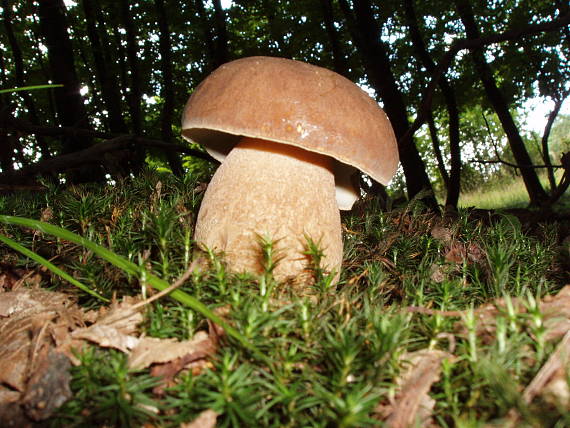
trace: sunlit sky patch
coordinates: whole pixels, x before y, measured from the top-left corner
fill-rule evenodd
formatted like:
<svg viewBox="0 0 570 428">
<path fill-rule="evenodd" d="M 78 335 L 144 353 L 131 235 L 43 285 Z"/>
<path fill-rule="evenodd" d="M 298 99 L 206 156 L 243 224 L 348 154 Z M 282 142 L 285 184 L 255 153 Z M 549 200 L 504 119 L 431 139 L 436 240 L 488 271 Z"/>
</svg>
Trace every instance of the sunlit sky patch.
<svg viewBox="0 0 570 428">
<path fill-rule="evenodd" d="M 546 101 L 542 98 L 531 98 L 524 103 L 524 110 L 528 111 L 526 124 L 523 126 L 525 129 L 534 131 L 541 135 L 547 122 L 547 117 L 554 107 L 554 101 Z M 564 103 L 560 111 L 559 115 L 570 115 L 570 100 L 567 99 Z"/>
</svg>

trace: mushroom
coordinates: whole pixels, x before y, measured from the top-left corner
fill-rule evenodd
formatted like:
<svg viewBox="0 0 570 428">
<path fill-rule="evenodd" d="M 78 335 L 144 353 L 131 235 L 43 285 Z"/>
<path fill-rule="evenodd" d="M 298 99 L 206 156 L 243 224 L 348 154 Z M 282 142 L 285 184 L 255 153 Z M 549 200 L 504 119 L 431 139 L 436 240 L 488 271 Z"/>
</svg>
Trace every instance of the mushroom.
<svg viewBox="0 0 570 428">
<path fill-rule="evenodd" d="M 307 264 L 307 238 L 319 245 L 323 253 L 321 268 L 335 273 L 335 282 L 340 272 L 343 249 L 339 209 L 349 210 L 360 194 L 351 182 L 351 177 L 358 169 L 380 183 L 388 184 L 398 166 L 398 155 L 395 137 L 388 119 L 377 103 L 355 84 L 338 74 L 323 68 L 288 59 L 269 57 L 248 57 L 224 64 L 208 76 L 193 92 L 185 107 L 182 120 L 182 134 L 185 139 L 203 145 L 210 154 L 222 163 L 214 175 L 206 191 L 196 222 L 195 240 L 209 248 L 223 252 L 230 271 L 260 273 L 262 269 L 262 251 L 259 243 L 260 237 L 271 238 L 280 259 L 273 273 L 276 279 L 306 278 Z"/>
</svg>

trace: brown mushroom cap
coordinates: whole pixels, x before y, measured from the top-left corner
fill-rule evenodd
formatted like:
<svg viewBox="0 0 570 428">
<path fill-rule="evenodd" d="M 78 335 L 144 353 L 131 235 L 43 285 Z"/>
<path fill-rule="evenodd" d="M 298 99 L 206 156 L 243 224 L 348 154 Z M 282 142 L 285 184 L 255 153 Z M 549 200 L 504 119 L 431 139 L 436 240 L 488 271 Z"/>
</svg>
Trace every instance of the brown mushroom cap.
<svg viewBox="0 0 570 428">
<path fill-rule="evenodd" d="M 337 177 L 337 182 L 348 182 L 347 175 L 357 168 L 379 182 L 387 185 L 398 167 L 398 155 L 396 140 L 390 122 L 378 104 L 356 85 L 339 74 L 323 68 L 288 59 L 269 57 L 248 57 L 222 65 L 206 78 L 195 90 L 186 105 L 182 120 L 182 134 L 184 138 L 202 144 L 215 159 L 222 161 L 243 136 L 272 141 L 295 146 L 332 157 L 341 163 L 334 170 L 346 177 Z M 339 203 L 340 209 L 350 209 L 352 203 Z"/>
</svg>

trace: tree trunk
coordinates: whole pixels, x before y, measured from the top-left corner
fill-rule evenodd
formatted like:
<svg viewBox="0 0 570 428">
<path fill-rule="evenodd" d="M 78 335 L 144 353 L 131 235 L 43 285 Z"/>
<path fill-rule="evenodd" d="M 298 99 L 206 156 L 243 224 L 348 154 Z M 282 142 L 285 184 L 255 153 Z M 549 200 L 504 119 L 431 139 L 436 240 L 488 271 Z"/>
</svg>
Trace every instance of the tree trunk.
<svg viewBox="0 0 570 428">
<path fill-rule="evenodd" d="M 130 91 L 127 95 L 133 130 L 136 135 L 142 135 L 141 91 L 140 77 L 138 63 L 138 50 L 137 35 L 131 14 L 128 0 L 121 0 L 120 7 L 120 12 L 122 23 L 125 29 L 127 42 L 126 44 L 128 65 L 130 70 Z"/>
<path fill-rule="evenodd" d="M 445 168 L 441 171 L 447 189 L 446 206 L 456 208 L 458 203 L 461 185 L 461 158 L 460 143 L 459 120 L 459 112 L 454 89 L 444 76 L 439 81 L 439 85 L 447 107 L 449 122 L 450 166 L 450 170 L 449 175 L 443 172 Z M 436 66 L 428 51 L 421 35 L 414 7 L 413 0 L 405 0 L 403 5 L 404 7 L 404 12 L 410 32 L 410 35 L 414 49 L 418 58 L 424 66 L 429 74 L 434 74 Z M 436 131 L 432 127 L 430 124 L 430 131 Z M 434 115 L 430 115 L 432 123 Z"/>
<path fill-rule="evenodd" d="M 164 103 L 161 115 L 161 136 L 163 141 L 167 143 L 172 143 L 173 132 L 172 131 L 172 121 L 174 110 L 174 96 L 172 64 L 170 33 L 165 9 L 164 0 L 155 0 L 155 4 L 157 12 L 158 27 L 160 31 L 159 38 L 159 48 L 161 56 L 162 78 L 161 93 Z M 184 172 L 179 157 L 173 152 L 167 152 L 167 157 L 169 165 L 173 173 L 178 176 L 182 176 Z"/>
<path fill-rule="evenodd" d="M 80 86 L 74 65 L 74 54 L 68 33 L 63 0 L 41 0 L 39 4 L 40 25 L 47 47 L 50 70 L 54 83 L 61 83 L 64 87 L 54 89 L 55 102 L 59 125 L 83 128 L 90 127 L 82 96 L 80 94 Z M 95 167 L 87 167 L 68 173 L 68 181 L 75 182 L 99 181 L 103 179 L 102 169 Z M 93 141 L 89 138 L 79 138 L 72 136 L 67 136 L 62 139 L 63 146 L 62 153 L 69 153 L 87 148 Z"/>
<path fill-rule="evenodd" d="M 127 133 L 128 131 L 122 115 L 121 102 L 121 96 L 116 77 L 108 73 L 108 63 L 104 57 L 104 48 L 102 43 L 96 23 L 97 10 L 99 7 L 99 3 L 92 0 L 83 0 L 83 6 L 87 27 L 87 33 L 91 46 L 91 51 L 93 55 L 95 72 L 101 88 L 101 94 L 105 107 L 108 112 L 108 129 L 113 133 Z"/>
<path fill-rule="evenodd" d="M 398 141 L 400 160 L 404 170 L 409 199 L 425 190 L 432 193 L 422 199 L 430 208 L 436 208 L 437 204 L 428 175 L 413 138 L 402 139 L 409 127 L 406 107 L 402 95 L 399 90 L 389 62 L 389 58 L 384 45 L 380 40 L 380 29 L 374 18 L 374 14 L 369 0 L 354 0 L 354 17 L 346 0 L 339 0 L 346 16 L 353 40 L 361 55 L 365 69 L 372 87 L 377 91 L 384 103 L 384 109 L 391 123 Z"/>
<path fill-rule="evenodd" d="M 541 140 L 542 155 L 545 165 L 547 168 L 547 173 L 550 185 L 551 193 L 555 193 L 557 186 L 553 168 L 549 152 L 549 146 L 548 142 L 553 124 L 560 111 L 565 98 L 561 96 L 561 98 L 555 100 L 555 105 L 554 110 L 550 112 Z"/>
<path fill-rule="evenodd" d="M 483 49 L 479 48 L 471 49 L 471 55 L 475 65 L 475 69 L 481 80 L 488 98 L 492 105 L 501 123 L 508 140 L 512 153 L 519 168 L 527 191 L 529 195 L 531 205 L 540 205 L 547 201 L 548 197 L 539 180 L 529 155 L 515 123 L 509 111 L 508 104 L 499 88 L 497 86 L 492 71 L 485 58 Z M 474 17 L 473 11 L 468 0 L 455 0 L 456 6 L 462 22 L 465 28 L 467 38 L 472 40 L 480 38 L 480 32 Z"/>
<path fill-rule="evenodd" d="M 12 27 L 12 18 L 11 7 L 8 0 L 2 0 L 3 16 L 4 25 L 9 43 L 12 51 L 14 62 L 14 67 L 16 82 L 16 86 L 26 86 L 26 80 L 24 77 L 24 67 L 22 53 Z M 29 93 L 25 91 L 18 94 L 23 98 L 30 120 L 37 123 L 38 119 L 36 108 L 33 99 Z M 40 149 L 43 158 L 49 158 L 51 155 L 48 144 L 44 138 L 40 136 L 36 136 L 36 140 Z"/>
<path fill-rule="evenodd" d="M 216 47 L 214 43 L 214 34 L 207 15 L 204 5 L 203 0 L 195 0 L 194 2 L 198 15 L 203 32 L 203 40 L 206 48 L 207 54 L 209 60 L 208 65 L 206 72 L 209 72 L 216 68 L 215 64 L 216 62 L 215 58 L 216 56 Z"/>
<path fill-rule="evenodd" d="M 333 5 L 331 0 L 320 0 L 325 26 L 327 33 L 333 60 L 334 71 L 348 78 L 348 69 L 349 69 L 343 49 L 338 37 L 338 33 L 335 28 L 334 23 Z"/>
<path fill-rule="evenodd" d="M 437 130 L 434 119 L 433 112 L 429 109 L 427 121 L 432 143 L 432 147 L 437 161 L 437 166 L 443 181 L 446 189 L 449 189 L 450 183 L 449 184 L 450 179 L 449 175 L 446 169 L 441 150 L 441 146 L 438 135 Z"/>
<path fill-rule="evenodd" d="M 214 66 L 217 67 L 229 61 L 230 57 L 229 50 L 229 40 L 226 25 L 225 14 L 221 5 L 221 0 L 212 0 L 214 8 L 214 27 L 216 32 L 215 37 L 215 49 Z"/>
</svg>

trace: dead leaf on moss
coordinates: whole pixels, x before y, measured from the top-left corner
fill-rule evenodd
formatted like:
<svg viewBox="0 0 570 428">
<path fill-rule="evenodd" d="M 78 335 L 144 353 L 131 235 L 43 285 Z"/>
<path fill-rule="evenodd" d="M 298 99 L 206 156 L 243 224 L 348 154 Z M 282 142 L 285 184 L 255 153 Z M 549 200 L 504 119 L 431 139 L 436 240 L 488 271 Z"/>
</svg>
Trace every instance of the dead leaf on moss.
<svg viewBox="0 0 570 428">
<path fill-rule="evenodd" d="M 148 337 L 142 337 L 129 355 L 129 367 L 136 370 L 145 368 L 156 363 L 166 363 L 188 355 L 197 355 L 193 359 L 204 358 L 215 351 L 216 347 L 212 340 L 206 332 L 198 332 L 192 340 L 182 341 L 178 341 L 175 339 L 163 339 Z"/>
<path fill-rule="evenodd" d="M 198 375 L 206 368 L 211 368 L 212 364 L 206 359 L 217 351 L 221 338 L 226 334 L 222 327 L 208 320 L 208 333 L 204 332 L 199 332 L 195 334 L 193 339 L 186 344 L 180 342 L 178 350 L 173 348 L 172 358 L 161 364 L 161 361 L 152 361 L 151 375 L 162 378 L 161 384 L 155 387 L 152 391 L 157 395 L 163 395 L 165 387 L 170 386 L 174 383 L 175 376 L 182 370 L 190 370 L 193 375 Z M 214 309 L 214 313 L 220 317 L 224 318 L 229 314 L 230 306 L 225 306 Z M 160 347 L 157 349 L 160 354 L 164 354 L 164 349 Z M 181 350 L 185 351 L 184 355 L 180 352 L 180 356 L 176 357 L 176 353 Z M 140 363 L 134 362 L 135 365 Z"/>
<path fill-rule="evenodd" d="M 563 338 L 555 350 L 530 383 L 524 390 L 522 398 L 525 403 L 529 404 L 539 395 L 545 402 L 560 409 L 565 409 L 570 412 L 570 389 L 568 383 L 568 373 L 570 373 L 570 331 L 567 331 Z M 512 428 L 519 426 L 520 416 L 516 409 L 512 409 L 507 416 L 506 428 Z"/>
<path fill-rule="evenodd" d="M 55 349 L 56 343 L 53 334 L 54 329 L 72 328 L 81 323 L 81 310 L 74 305 L 67 295 L 39 289 L 21 289 L 0 294 L 0 296 L 0 375 L 0 384 L 4 385 L 0 398 L 0 426 L 28 426 L 34 421 L 41 421 L 46 419 L 71 396 L 69 385 L 69 360 Z"/>
<path fill-rule="evenodd" d="M 41 421 L 48 418 L 62 405 L 73 396 L 69 386 L 71 379 L 69 371 L 71 365 L 69 359 L 61 353 L 54 351 L 53 347 L 46 347 L 42 349 L 39 361 L 37 361 L 21 401 L 27 415 L 35 421 Z"/>
<path fill-rule="evenodd" d="M 459 272 L 460 266 L 465 263 L 472 264 L 483 264 L 486 258 L 483 250 L 476 242 L 463 242 L 455 238 L 452 230 L 448 227 L 441 225 L 436 225 L 431 230 L 431 236 L 445 245 L 443 252 L 444 263 L 434 263 L 431 268 L 431 278 L 434 282 L 441 283 L 450 275 Z"/>
<path fill-rule="evenodd" d="M 35 354 L 45 344 L 53 345 L 49 334 L 51 329 L 58 321 L 62 314 L 70 309 L 72 303 L 68 296 L 40 289 L 22 289 L 14 291 L 2 293 L 0 301 L 0 361 L 2 368 L 0 372 L 0 383 L 3 383 L 20 392 L 24 391 L 30 372 Z"/>
<path fill-rule="evenodd" d="M 570 285 L 566 285 L 556 296 L 547 296 L 540 301 L 540 309 L 544 317 L 544 325 L 546 330 L 545 339 L 548 341 L 557 339 L 563 337 L 570 329 Z"/>
<path fill-rule="evenodd" d="M 567 377 L 568 370 L 570 369 L 570 331 L 568 331 L 555 350 L 525 390 L 523 394 L 523 398 L 526 403 L 530 403 L 534 397 L 540 394 L 545 395 L 546 399 L 554 404 L 562 405 L 567 408 L 570 406 L 570 392 L 568 388 Z"/>
<path fill-rule="evenodd" d="M 452 230 L 448 227 L 438 224 L 432 228 L 430 232 L 433 238 L 439 241 L 441 241 L 445 244 L 450 244 L 453 240 L 453 234 Z"/>
<path fill-rule="evenodd" d="M 86 340 L 98 344 L 99 346 L 117 349 L 125 353 L 127 353 L 137 345 L 139 341 L 138 337 L 134 335 L 137 331 L 138 325 L 143 321 L 143 317 L 139 310 L 141 308 L 133 309 L 139 301 L 132 298 L 127 298 L 120 302 L 113 302 L 110 308 L 102 308 L 99 312 L 96 322 L 88 327 L 77 329 L 71 333 L 71 339 L 76 341 L 81 340 Z"/>
<path fill-rule="evenodd" d="M 2 293 L 0 301 L 0 319 L 17 314 L 18 317 L 23 318 L 35 313 L 43 312 L 47 310 L 57 309 L 62 307 L 71 306 L 71 301 L 69 296 L 62 293 L 56 293 L 38 288 L 23 288 L 18 290 Z"/>
<path fill-rule="evenodd" d="M 439 380 L 442 361 L 446 359 L 455 359 L 453 355 L 445 351 L 424 349 L 416 352 L 404 354 L 401 359 L 404 366 L 402 375 L 396 381 L 398 391 L 392 402 L 386 405 L 380 405 L 376 410 L 387 426 L 393 428 L 404 428 L 412 426 L 429 426 L 431 422 L 431 416 L 435 401 L 430 397 L 429 392 L 433 384 Z"/>
<path fill-rule="evenodd" d="M 550 341 L 558 339 L 570 330 L 570 285 L 566 285 L 558 294 L 551 296 L 547 296 L 538 302 L 539 308 L 543 317 L 542 321 L 545 328 L 545 340 Z M 477 322 L 477 336 L 485 343 L 489 343 L 494 340 L 496 333 L 496 319 L 502 314 L 507 312 L 508 308 L 508 303 L 504 298 L 500 298 L 491 303 L 482 306 L 473 311 Z M 522 314 L 527 312 L 524 302 L 521 298 L 511 298 L 510 303 L 515 313 Z M 457 331 L 461 334 L 466 334 L 467 330 L 462 320 L 456 324 Z"/>
<path fill-rule="evenodd" d="M 179 428 L 213 428 L 216 426 L 217 418 L 218 414 L 214 411 L 209 409 L 200 413 L 192 422 L 186 423 L 182 423 Z"/>
<path fill-rule="evenodd" d="M 102 347 L 112 348 L 117 349 L 125 353 L 127 353 L 138 344 L 139 340 L 137 337 L 121 333 L 119 329 L 111 325 L 107 325 L 95 323 L 89 327 L 76 330 L 72 333 L 71 338 L 78 340 L 85 340 L 96 343 Z"/>
</svg>

